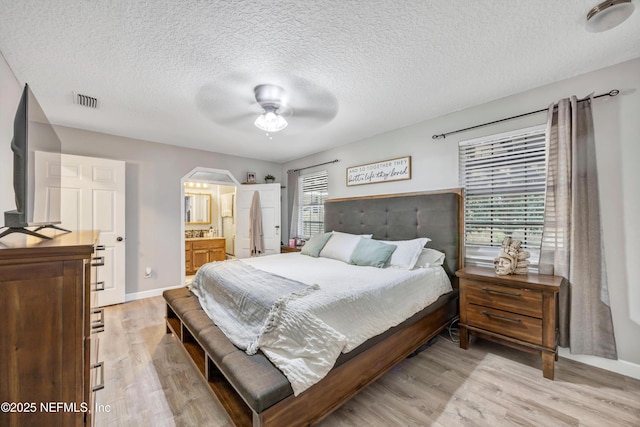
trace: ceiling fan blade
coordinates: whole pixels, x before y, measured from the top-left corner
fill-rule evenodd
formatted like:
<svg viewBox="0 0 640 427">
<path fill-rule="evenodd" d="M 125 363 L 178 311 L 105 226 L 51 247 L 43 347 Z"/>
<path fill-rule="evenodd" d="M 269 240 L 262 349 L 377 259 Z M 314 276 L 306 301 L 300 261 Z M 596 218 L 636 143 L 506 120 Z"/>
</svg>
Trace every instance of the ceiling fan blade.
<svg viewBox="0 0 640 427">
<path fill-rule="evenodd" d="M 253 125 L 254 122 L 258 115 L 253 113 L 246 113 L 242 114 L 233 116 L 229 115 L 228 117 L 218 119 L 216 122 L 220 124 L 229 125 L 242 125 L 243 128 L 245 124 Z"/>
<path fill-rule="evenodd" d="M 305 118 L 314 119 L 327 122 L 333 119 L 337 114 L 337 108 L 325 107 L 319 107 L 317 108 L 294 108 L 293 112 L 293 116 L 292 120 L 300 119 Z"/>
<path fill-rule="evenodd" d="M 208 118 L 214 122 L 223 125 L 231 125 L 235 123 L 242 123 L 246 120 L 249 120 L 252 116 L 256 117 L 263 111 L 253 98 L 242 94 L 234 93 L 233 87 L 224 87 L 211 85 L 201 88 L 196 97 L 196 104 L 199 110 Z"/>
</svg>

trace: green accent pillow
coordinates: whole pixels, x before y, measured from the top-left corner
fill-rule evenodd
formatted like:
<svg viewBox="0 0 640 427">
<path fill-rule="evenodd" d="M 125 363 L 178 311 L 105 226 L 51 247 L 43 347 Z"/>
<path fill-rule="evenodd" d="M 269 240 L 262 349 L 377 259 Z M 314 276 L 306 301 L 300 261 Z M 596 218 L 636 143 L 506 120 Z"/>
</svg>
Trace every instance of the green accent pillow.
<svg viewBox="0 0 640 427">
<path fill-rule="evenodd" d="M 388 266 L 391 256 L 397 247 L 396 245 L 384 243 L 371 239 L 360 239 L 348 263 L 361 266 L 371 266 L 379 268 L 384 268 Z"/>
<path fill-rule="evenodd" d="M 304 245 L 301 250 L 301 254 L 302 254 L 314 257 L 318 257 L 320 252 L 324 247 L 327 242 L 331 237 L 332 232 L 328 232 L 326 233 L 313 235 Z"/>
</svg>

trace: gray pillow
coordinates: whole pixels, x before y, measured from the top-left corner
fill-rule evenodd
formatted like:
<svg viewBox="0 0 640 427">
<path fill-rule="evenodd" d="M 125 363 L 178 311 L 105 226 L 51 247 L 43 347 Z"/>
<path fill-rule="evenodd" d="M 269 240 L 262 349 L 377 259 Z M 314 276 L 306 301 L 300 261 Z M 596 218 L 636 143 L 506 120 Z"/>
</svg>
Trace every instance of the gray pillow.
<svg viewBox="0 0 640 427">
<path fill-rule="evenodd" d="M 314 257 L 318 257 L 321 251 L 324 247 L 327 242 L 331 237 L 332 233 L 328 232 L 326 233 L 313 235 L 305 244 L 302 248 L 301 253 L 302 254 Z"/>
<path fill-rule="evenodd" d="M 370 239 L 360 239 L 348 263 L 361 266 L 371 266 L 379 268 L 384 268 L 388 266 L 391 256 L 397 247 L 396 245 L 383 243 L 382 242 Z"/>
<path fill-rule="evenodd" d="M 335 259 L 347 263 L 349 263 L 352 254 L 361 238 L 372 238 L 371 234 L 362 235 L 333 231 L 330 239 L 322 250 L 319 255 L 321 257 Z"/>
</svg>

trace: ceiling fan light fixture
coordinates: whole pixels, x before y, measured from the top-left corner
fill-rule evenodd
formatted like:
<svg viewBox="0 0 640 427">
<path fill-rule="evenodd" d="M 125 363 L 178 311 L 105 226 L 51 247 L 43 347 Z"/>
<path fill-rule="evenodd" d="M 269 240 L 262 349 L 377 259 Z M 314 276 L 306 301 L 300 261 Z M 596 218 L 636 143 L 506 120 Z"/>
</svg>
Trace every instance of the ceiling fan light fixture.
<svg viewBox="0 0 640 427">
<path fill-rule="evenodd" d="M 586 27 L 589 32 L 602 32 L 608 30 L 617 26 L 626 20 L 634 12 L 634 5 L 631 0 L 606 0 L 593 8 L 588 12 L 587 17 Z"/>
<path fill-rule="evenodd" d="M 258 116 L 254 123 L 256 127 L 266 132 L 278 132 L 286 128 L 288 125 L 287 121 L 283 117 L 272 110 L 269 110 Z"/>
</svg>

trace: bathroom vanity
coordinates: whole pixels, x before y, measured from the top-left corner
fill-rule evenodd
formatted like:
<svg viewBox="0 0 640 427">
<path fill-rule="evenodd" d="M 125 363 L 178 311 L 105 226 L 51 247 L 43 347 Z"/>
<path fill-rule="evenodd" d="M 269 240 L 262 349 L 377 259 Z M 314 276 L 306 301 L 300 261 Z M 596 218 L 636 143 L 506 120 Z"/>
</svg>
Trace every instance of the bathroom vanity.
<svg viewBox="0 0 640 427">
<path fill-rule="evenodd" d="M 221 237 L 215 237 L 211 238 L 189 238 L 185 239 L 185 270 L 186 275 L 194 275 L 202 265 L 209 262 L 218 261 L 222 261 L 226 259 L 225 246 L 225 238 Z"/>
</svg>

